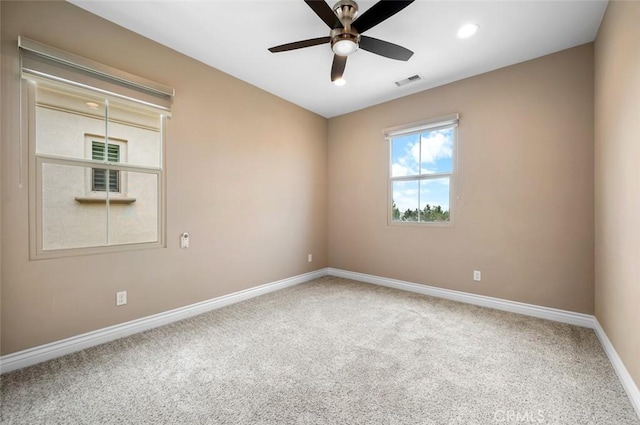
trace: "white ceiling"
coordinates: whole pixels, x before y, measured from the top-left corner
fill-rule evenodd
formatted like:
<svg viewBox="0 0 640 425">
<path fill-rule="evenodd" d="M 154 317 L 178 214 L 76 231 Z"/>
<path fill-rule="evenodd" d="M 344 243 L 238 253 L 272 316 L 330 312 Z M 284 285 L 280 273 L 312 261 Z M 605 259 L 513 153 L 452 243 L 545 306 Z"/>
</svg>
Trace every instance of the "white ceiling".
<svg viewBox="0 0 640 425">
<path fill-rule="evenodd" d="M 401 45 L 413 51 L 415 55 L 407 62 L 395 61 L 361 50 L 349 57 L 344 76 L 348 83 L 339 88 L 329 81 L 333 54 L 328 44 L 274 54 L 267 51 L 269 47 L 295 41 L 329 35 L 329 27 L 301 0 L 156 0 L 152 1 L 130 0 L 68 0 L 80 7 L 142 35 L 328 118 L 499 68 L 593 41 L 602 19 L 607 2 L 598 0 L 548 1 L 537 0 L 531 1 L 508 0 L 496 1 L 442 1 L 418 0 L 399 13 L 366 32 L 366 35 Z M 475 22 L 481 27 L 473 38 L 462 40 L 457 38 L 456 33 L 461 24 Z M 416 74 L 422 76 L 424 80 L 399 88 L 393 82 Z M 363 0 L 358 2 L 361 14 L 376 2 Z"/>
</svg>

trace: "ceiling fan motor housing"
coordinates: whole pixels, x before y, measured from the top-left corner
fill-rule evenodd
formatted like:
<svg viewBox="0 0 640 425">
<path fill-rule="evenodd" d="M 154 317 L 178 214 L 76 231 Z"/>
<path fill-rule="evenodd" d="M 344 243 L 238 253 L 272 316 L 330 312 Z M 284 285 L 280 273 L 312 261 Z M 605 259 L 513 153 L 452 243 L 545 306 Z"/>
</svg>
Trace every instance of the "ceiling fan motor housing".
<svg viewBox="0 0 640 425">
<path fill-rule="evenodd" d="M 330 33 L 332 50 L 337 54 L 343 56 L 347 56 L 357 50 L 360 39 L 359 33 L 350 26 L 358 12 L 358 6 L 356 2 L 351 0 L 342 0 L 334 5 L 333 9 L 342 24 L 343 28 L 338 28 L 332 29 Z"/>
</svg>

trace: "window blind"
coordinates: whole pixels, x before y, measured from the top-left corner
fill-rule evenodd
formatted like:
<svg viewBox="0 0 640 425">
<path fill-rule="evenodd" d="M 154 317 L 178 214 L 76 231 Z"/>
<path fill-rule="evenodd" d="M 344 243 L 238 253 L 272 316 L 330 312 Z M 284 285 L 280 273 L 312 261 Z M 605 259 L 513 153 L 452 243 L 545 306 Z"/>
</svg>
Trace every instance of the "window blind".
<svg viewBox="0 0 640 425">
<path fill-rule="evenodd" d="M 416 123 L 386 129 L 384 133 L 386 139 L 419 132 L 427 130 L 434 130 L 445 127 L 457 126 L 459 121 L 459 114 L 457 113 L 439 117 Z"/>
<path fill-rule="evenodd" d="M 21 36 L 18 39 L 18 46 L 21 52 L 21 60 L 22 74 L 26 77 L 30 76 L 47 78 L 81 87 L 93 89 L 103 93 L 160 108 L 169 112 L 175 89 L 91 60 Z"/>
</svg>

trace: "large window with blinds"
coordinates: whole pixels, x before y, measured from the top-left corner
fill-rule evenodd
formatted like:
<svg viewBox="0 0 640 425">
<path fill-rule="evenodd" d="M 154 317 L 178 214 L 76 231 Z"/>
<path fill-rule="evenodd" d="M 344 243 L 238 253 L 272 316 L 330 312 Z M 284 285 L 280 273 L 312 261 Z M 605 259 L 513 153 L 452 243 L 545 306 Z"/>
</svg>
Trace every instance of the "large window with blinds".
<svg viewBox="0 0 640 425">
<path fill-rule="evenodd" d="M 456 147 L 458 114 L 391 129 L 386 132 L 386 138 L 389 144 L 389 199 L 388 220 L 390 224 L 415 224 L 448 225 L 452 222 L 456 169 Z"/>
<path fill-rule="evenodd" d="M 21 39 L 23 62 L 22 72 L 28 132 L 31 240 L 32 259 L 165 246 L 164 155 L 167 119 L 169 115 L 170 91 L 160 95 L 156 89 L 148 90 L 153 83 L 29 40 Z"/>
</svg>

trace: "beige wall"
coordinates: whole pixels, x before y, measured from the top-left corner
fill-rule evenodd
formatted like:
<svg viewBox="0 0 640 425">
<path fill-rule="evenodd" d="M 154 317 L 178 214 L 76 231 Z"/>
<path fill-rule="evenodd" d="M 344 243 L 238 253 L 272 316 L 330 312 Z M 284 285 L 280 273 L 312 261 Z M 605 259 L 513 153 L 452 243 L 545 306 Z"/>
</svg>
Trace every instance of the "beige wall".
<svg viewBox="0 0 640 425">
<path fill-rule="evenodd" d="M 8 353 L 314 270 L 327 266 L 327 224 L 326 155 L 327 120 L 70 5 L 62 2 L 2 2 L 2 210 L 1 214 L 2 286 L 2 354 Z M 19 155 L 17 40 L 18 34 L 174 87 L 177 91 L 168 132 L 167 161 L 167 248 L 69 258 L 29 261 L 26 173 L 20 188 Z M 115 291 L 128 290 L 129 305 L 115 307 Z M 179 234 L 185 231 L 191 232 L 191 249 L 179 249 Z M 314 263 L 307 263 L 307 253 L 313 253 Z"/>
<path fill-rule="evenodd" d="M 582 46 L 423 92 L 332 119 L 329 123 L 329 263 L 332 267 L 584 313 L 593 312 L 593 44 Z M 383 137 L 383 129 L 456 112 L 460 113 L 458 156 L 459 169 L 457 199 L 454 203 L 455 225 L 451 228 L 387 226 L 388 146 Z M 472 270 L 482 270 L 482 283 L 473 282 Z"/>
<path fill-rule="evenodd" d="M 640 266 L 640 2 L 610 1 L 595 44 L 595 282 L 596 316 L 610 339 L 636 384 L 640 385 Z"/>
</svg>

